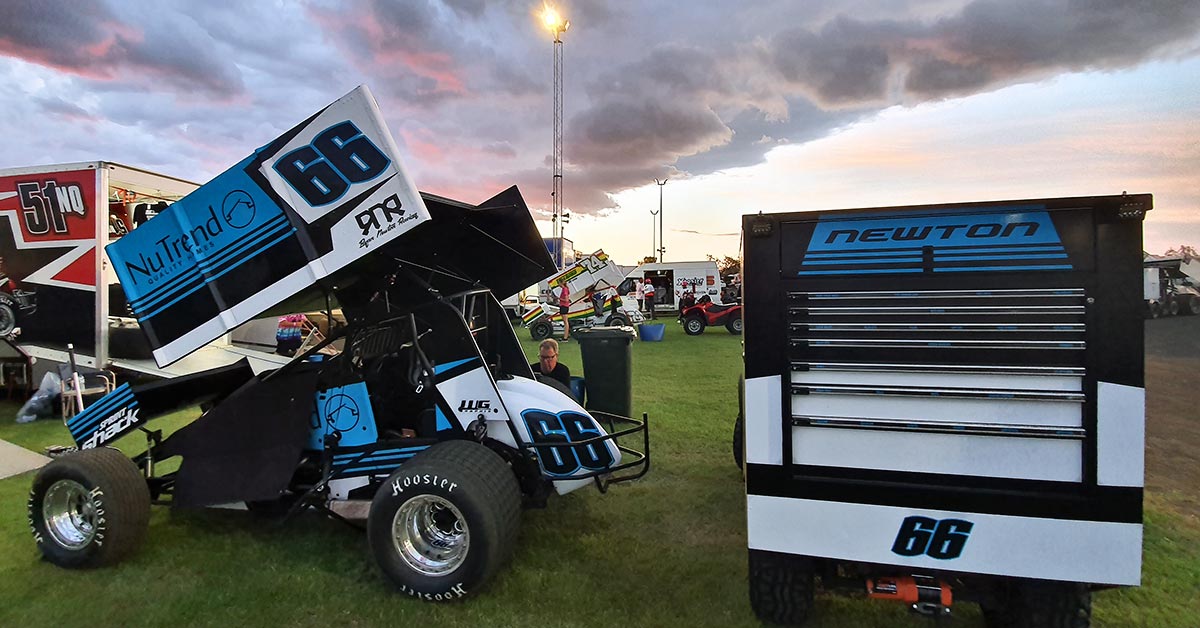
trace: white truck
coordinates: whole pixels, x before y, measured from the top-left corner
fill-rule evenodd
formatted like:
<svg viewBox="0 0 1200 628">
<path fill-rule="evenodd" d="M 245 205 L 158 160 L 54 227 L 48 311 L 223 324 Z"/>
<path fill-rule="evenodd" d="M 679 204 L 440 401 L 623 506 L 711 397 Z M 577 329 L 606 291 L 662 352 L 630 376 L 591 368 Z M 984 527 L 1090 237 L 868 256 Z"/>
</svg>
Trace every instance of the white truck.
<svg viewBox="0 0 1200 628">
<path fill-rule="evenodd" d="M 574 264 L 546 280 L 549 301 L 528 306 L 522 317 L 522 324 L 530 329 L 531 338 L 538 340 L 561 335 L 564 329 L 562 316 L 559 312 L 558 294 L 564 284 L 568 287 L 571 303 L 567 316 L 573 328 L 597 326 L 626 326 L 644 321 L 635 299 L 622 296 L 613 289 L 621 282 L 622 278 L 619 268 L 601 249 L 592 254 L 581 258 Z M 600 315 L 596 314 L 594 304 L 586 297 L 589 286 L 605 298 Z"/>
<path fill-rule="evenodd" d="M 724 284 L 714 261 L 685 261 L 681 262 L 649 263 L 642 264 L 626 275 L 618 289 L 619 293 L 631 299 L 636 299 L 635 280 L 653 283 L 656 292 L 655 307 L 657 311 L 669 311 L 679 309 L 679 298 L 685 294 L 694 294 L 698 300 L 700 296 L 708 295 L 714 303 L 722 303 L 721 297 Z"/>
<path fill-rule="evenodd" d="M 823 587 L 904 602 L 925 615 L 944 616 L 954 601 L 978 602 L 990 627 L 1087 627 L 1093 590 L 1141 583 L 1145 399 L 1142 306 L 1142 222 L 1153 201 L 1149 194 L 757 215 L 743 217 L 745 310 L 743 415 L 734 432 L 735 454 L 744 454 L 751 605 L 761 619 L 798 625 L 810 617 L 817 575 Z"/>
</svg>

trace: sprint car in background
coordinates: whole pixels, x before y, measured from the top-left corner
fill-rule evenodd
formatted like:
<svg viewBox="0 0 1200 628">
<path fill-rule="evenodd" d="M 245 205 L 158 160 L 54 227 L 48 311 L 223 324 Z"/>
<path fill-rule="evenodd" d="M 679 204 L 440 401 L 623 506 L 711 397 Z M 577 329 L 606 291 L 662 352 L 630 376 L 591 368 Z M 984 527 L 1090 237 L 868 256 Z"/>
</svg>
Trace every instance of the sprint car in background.
<svg viewBox="0 0 1200 628">
<path fill-rule="evenodd" d="M 564 330 L 563 318 L 559 312 L 558 295 L 563 285 L 567 286 L 571 303 L 567 316 L 573 330 L 596 326 L 627 326 L 644 320 L 635 300 L 615 294 L 615 288 L 623 279 L 620 269 L 601 249 L 585 257 L 546 280 L 552 302 L 535 304 L 528 307 L 521 317 L 522 325 L 528 328 L 533 339 L 540 340 L 554 336 L 561 336 Z M 605 296 L 600 315 L 596 314 L 594 304 L 587 296 L 588 287 Z"/>
<path fill-rule="evenodd" d="M 245 362 L 152 384 L 123 385 L 67 422 L 80 451 L 55 459 L 36 475 L 28 504 L 34 539 L 46 560 L 65 568 L 113 564 L 136 550 L 146 533 L 151 503 L 183 508 L 242 502 L 286 519 L 309 507 L 349 521 L 365 520 L 369 547 L 382 572 L 400 591 L 423 600 L 446 601 L 476 593 L 512 555 L 522 505 L 543 505 L 551 493 L 635 479 L 650 468 L 646 415 L 640 420 L 584 410 L 565 391 L 535 379 L 493 290 L 507 295 L 555 271 L 520 193 L 513 187 L 476 206 L 417 192 L 399 166 L 395 147 L 369 92 L 361 86 L 108 247 L 107 251 L 160 366 L 178 359 L 246 320 L 337 299 L 348 324 L 278 370 L 255 374 Z M 156 416 L 197 403 L 205 410 L 199 418 L 167 437 L 147 423 Z M 147 450 L 131 459 L 109 445 L 135 431 L 144 432 Z M 164 459 L 183 457 L 177 471 L 160 472 Z M 641 449 L 618 443 L 627 436 Z"/>
</svg>

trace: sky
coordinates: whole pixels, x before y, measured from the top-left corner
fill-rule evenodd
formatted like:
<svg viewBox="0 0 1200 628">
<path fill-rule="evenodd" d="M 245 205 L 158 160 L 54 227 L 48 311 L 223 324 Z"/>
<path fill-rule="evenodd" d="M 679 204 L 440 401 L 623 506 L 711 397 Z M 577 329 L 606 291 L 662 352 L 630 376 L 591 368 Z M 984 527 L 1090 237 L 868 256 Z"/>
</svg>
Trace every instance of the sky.
<svg viewBox="0 0 1200 628">
<path fill-rule="evenodd" d="M 1156 198 L 1145 225 L 1145 250 L 1155 253 L 1200 240 L 1200 0 L 805 0 L 758 0 L 747 2 L 573 0 L 553 4 L 572 24 L 564 38 L 564 205 L 572 214 L 565 234 L 581 252 L 603 249 L 625 265 L 652 253 L 652 212 L 662 199 L 666 261 L 737 256 L 742 213 L 1149 192 Z M 420 190 L 477 203 L 515 183 L 549 236 L 552 138 L 552 37 L 537 19 L 543 2 L 497 0 L 318 1 L 6 0 L 0 12 L 0 168 L 94 160 L 114 161 L 202 183 L 361 83 L 371 87 L 400 149 L 404 166 Z"/>
</svg>

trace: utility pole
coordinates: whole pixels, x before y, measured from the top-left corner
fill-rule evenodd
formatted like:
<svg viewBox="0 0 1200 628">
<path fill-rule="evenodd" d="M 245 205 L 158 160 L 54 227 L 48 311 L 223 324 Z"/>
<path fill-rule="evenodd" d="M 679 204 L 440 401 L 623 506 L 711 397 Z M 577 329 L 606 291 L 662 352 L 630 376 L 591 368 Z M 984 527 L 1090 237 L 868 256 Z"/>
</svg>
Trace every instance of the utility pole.
<svg viewBox="0 0 1200 628">
<path fill-rule="evenodd" d="M 664 238 L 665 234 L 663 230 L 663 188 L 669 179 L 665 178 L 661 181 L 655 178 L 655 183 L 659 186 L 660 192 L 660 201 L 658 213 L 659 225 L 659 236 L 658 261 L 665 262 L 665 247 Z"/>
</svg>

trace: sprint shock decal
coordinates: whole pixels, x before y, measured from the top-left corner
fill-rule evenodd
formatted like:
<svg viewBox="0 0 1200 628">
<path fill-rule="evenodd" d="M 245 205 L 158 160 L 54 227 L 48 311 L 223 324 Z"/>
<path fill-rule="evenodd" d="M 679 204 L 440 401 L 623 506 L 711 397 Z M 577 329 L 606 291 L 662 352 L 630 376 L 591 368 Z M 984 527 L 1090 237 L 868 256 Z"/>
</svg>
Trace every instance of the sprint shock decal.
<svg viewBox="0 0 1200 628">
<path fill-rule="evenodd" d="M 394 142 L 368 89 L 360 86 L 106 248 L 131 306 L 150 341 L 156 361 L 162 366 L 174 362 L 229 330 L 314 285 L 341 268 L 403 234 L 430 217 L 419 194 L 396 160 Z"/>
<path fill-rule="evenodd" d="M 894 213 L 878 216 L 823 217 L 815 224 L 804 255 L 795 272 L 800 276 L 974 272 L 991 271 L 1072 270 L 1073 266 L 1054 223 L 1042 205 L 980 210 L 967 213 L 955 211 L 940 215 L 908 216 Z"/>
</svg>

